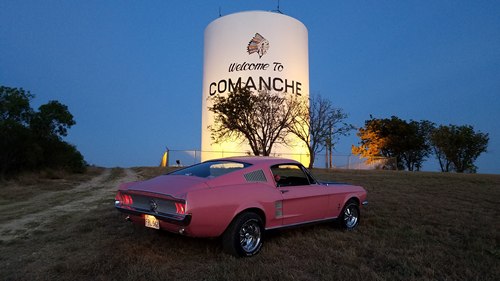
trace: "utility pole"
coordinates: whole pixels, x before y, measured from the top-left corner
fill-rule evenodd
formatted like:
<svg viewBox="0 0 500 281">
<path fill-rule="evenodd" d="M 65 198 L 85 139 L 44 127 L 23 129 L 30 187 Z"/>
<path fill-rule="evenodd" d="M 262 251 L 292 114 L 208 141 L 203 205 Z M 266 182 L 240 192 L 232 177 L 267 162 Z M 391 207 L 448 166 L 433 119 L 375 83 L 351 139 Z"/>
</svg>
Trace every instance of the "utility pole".
<svg viewBox="0 0 500 281">
<path fill-rule="evenodd" d="M 329 134 L 326 140 L 326 144 L 327 162 L 327 168 L 331 169 L 333 166 L 333 153 L 332 134 L 333 126 L 330 120 L 329 125 Z"/>
</svg>

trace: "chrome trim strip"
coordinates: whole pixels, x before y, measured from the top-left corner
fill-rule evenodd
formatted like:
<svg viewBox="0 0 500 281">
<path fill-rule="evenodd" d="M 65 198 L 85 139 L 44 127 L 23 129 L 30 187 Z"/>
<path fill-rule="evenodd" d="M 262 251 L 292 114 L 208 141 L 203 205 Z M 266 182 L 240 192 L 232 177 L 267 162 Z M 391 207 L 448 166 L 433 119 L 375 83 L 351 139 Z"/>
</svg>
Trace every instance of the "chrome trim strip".
<svg viewBox="0 0 500 281">
<path fill-rule="evenodd" d="M 128 214 L 139 215 L 148 214 L 146 215 L 151 215 L 162 221 L 179 225 L 183 225 L 184 226 L 189 225 L 191 219 L 191 215 L 190 214 L 184 215 L 176 215 L 161 213 L 157 213 L 144 210 L 140 210 L 132 207 L 126 206 L 128 207 L 123 207 L 119 205 L 115 205 L 115 208 L 119 211 Z"/>
<path fill-rule="evenodd" d="M 119 192 L 127 194 L 133 194 L 140 195 L 144 196 L 157 197 L 160 199 L 170 200 L 175 202 L 186 203 L 186 199 L 180 199 L 168 194 L 161 193 L 149 191 L 140 190 L 136 189 L 128 189 L 126 190 L 119 190 Z"/>
<path fill-rule="evenodd" d="M 307 224 L 311 224 L 324 222 L 334 220 L 338 218 L 339 217 L 331 217 L 329 218 L 321 219 L 308 221 L 304 222 L 297 223 L 284 225 L 278 226 L 273 227 L 265 228 L 265 230 L 269 230 L 283 228 L 293 227 Z"/>
</svg>

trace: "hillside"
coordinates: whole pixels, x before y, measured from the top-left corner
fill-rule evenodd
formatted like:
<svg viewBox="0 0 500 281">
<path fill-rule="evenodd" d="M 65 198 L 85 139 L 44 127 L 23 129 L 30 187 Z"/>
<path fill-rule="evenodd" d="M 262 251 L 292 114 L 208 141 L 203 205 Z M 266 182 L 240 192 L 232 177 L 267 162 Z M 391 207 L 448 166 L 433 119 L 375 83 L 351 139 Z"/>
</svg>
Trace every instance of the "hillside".
<svg viewBox="0 0 500 281">
<path fill-rule="evenodd" d="M 125 222 L 113 206 L 114 191 L 120 182 L 148 178 L 165 171 L 158 168 L 114 169 L 91 169 L 87 174 L 54 179 L 38 178 L 0 184 L 0 280 L 236 280 L 500 280 L 500 175 L 465 175 L 417 172 L 413 173 L 392 171 L 314 170 L 314 175 L 323 180 L 347 182 L 364 186 L 368 191 L 369 206 L 363 208 L 360 228 L 350 233 L 328 224 L 268 233 L 261 253 L 254 258 L 237 259 L 223 253 L 218 240 L 194 239 L 138 227 Z"/>
</svg>

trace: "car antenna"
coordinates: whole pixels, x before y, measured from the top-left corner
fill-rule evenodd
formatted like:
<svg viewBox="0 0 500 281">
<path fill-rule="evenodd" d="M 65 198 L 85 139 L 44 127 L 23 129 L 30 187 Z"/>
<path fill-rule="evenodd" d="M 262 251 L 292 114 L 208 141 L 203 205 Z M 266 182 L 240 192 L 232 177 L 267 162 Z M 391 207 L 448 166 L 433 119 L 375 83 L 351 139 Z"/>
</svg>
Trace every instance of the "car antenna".
<svg viewBox="0 0 500 281">
<path fill-rule="evenodd" d="M 223 16 L 221 14 L 221 6 L 219 6 L 219 17 Z"/>
</svg>

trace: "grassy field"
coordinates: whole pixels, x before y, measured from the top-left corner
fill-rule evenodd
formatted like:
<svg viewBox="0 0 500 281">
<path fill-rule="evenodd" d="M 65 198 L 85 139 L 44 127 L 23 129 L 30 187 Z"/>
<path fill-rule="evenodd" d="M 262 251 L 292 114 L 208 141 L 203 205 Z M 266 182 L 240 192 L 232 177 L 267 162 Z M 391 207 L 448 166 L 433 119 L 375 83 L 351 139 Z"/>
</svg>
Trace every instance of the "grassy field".
<svg viewBox="0 0 500 281">
<path fill-rule="evenodd" d="M 362 185 L 368 190 L 370 204 L 362 210 L 362 219 L 358 229 L 348 233 L 328 224 L 267 233 L 262 252 L 253 258 L 238 259 L 223 253 L 218 239 L 194 239 L 152 230 L 126 223 L 113 206 L 114 190 L 119 182 L 136 178 L 149 178 L 164 171 L 157 168 L 117 169 L 93 171 L 89 174 L 62 178 L 0 183 L 0 280 L 500 280 L 500 175 L 463 175 L 419 172 L 415 173 L 389 171 L 315 170 L 314 174 L 320 179 L 345 182 Z"/>
</svg>

